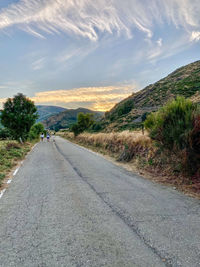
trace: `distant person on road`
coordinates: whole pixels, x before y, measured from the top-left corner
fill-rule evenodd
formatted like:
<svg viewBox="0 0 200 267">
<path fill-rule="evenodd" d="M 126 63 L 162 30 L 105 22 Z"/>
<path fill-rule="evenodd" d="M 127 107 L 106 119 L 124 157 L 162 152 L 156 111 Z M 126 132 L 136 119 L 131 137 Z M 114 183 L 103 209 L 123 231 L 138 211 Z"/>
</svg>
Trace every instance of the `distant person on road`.
<svg viewBox="0 0 200 267">
<path fill-rule="evenodd" d="M 40 137 L 41 137 L 41 141 L 43 141 L 44 137 L 44 133 L 42 133 Z"/>
<path fill-rule="evenodd" d="M 47 139 L 48 143 L 50 139 L 50 134 L 48 132 L 47 134 Z"/>
</svg>

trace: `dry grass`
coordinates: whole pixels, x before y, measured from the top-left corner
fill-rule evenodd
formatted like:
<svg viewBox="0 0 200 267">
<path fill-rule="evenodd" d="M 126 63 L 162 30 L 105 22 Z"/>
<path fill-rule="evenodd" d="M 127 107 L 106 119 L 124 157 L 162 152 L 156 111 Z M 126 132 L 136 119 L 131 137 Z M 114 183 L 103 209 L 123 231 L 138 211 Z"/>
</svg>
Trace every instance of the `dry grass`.
<svg viewBox="0 0 200 267">
<path fill-rule="evenodd" d="M 200 93 L 198 90 L 191 98 L 190 96 L 190 100 L 194 103 L 200 103 Z"/>
<path fill-rule="evenodd" d="M 93 147 L 95 147 L 97 151 L 102 152 L 106 152 L 115 157 L 121 161 L 130 161 L 134 156 L 145 155 L 149 154 L 149 152 L 153 150 L 152 141 L 145 132 L 144 136 L 140 131 L 129 132 L 131 131 L 122 131 L 124 132 L 101 133 L 92 134 L 88 133 L 83 133 L 78 136 L 74 139 L 73 134 L 68 132 L 60 133 L 60 135 L 66 138 L 81 144 Z"/>
<path fill-rule="evenodd" d="M 18 142 L 12 140 L 5 141 L 1 141 L 0 139 L 0 188 L 4 178 L 8 175 L 11 169 L 16 165 L 17 165 L 18 161 L 24 158 L 24 157 L 31 148 L 32 144 L 30 143 L 19 144 Z"/>
<path fill-rule="evenodd" d="M 94 134 L 86 133 L 81 134 L 75 138 L 74 137 L 73 133 L 67 132 L 60 132 L 57 134 L 71 141 L 89 148 L 93 150 L 110 156 L 116 160 L 122 162 L 123 166 L 128 169 L 143 175 L 145 177 L 159 183 L 175 186 L 178 189 L 190 195 L 200 198 L 200 182 L 192 182 L 191 178 L 184 176 L 181 167 L 182 155 L 174 154 L 169 151 L 162 151 L 153 144 L 147 133 L 143 134 L 139 131 L 122 131 L 124 132 L 101 133 Z M 124 166 L 123 162 L 127 163 Z"/>
</svg>

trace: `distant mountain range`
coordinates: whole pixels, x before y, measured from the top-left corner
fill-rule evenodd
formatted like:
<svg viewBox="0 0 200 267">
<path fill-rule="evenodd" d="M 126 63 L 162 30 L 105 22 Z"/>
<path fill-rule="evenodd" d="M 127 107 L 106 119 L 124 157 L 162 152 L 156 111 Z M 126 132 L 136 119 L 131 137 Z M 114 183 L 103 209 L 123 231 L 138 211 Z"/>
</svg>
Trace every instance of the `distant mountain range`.
<svg viewBox="0 0 200 267">
<path fill-rule="evenodd" d="M 77 109 L 68 109 L 64 111 L 54 115 L 50 116 L 46 119 L 42 121 L 45 127 L 54 130 L 56 130 L 68 128 L 77 121 L 77 117 L 78 113 L 82 112 L 85 113 L 93 113 L 96 120 L 100 120 L 102 118 L 103 114 L 102 112 L 93 111 L 88 109 L 83 108 L 79 108 Z"/>
<path fill-rule="evenodd" d="M 95 121 L 96 120 L 100 120 L 103 116 L 103 112 L 94 111 L 87 109 L 83 108 L 73 109 L 68 109 L 56 106 L 55 106 L 36 105 L 39 117 L 37 121 L 38 122 L 42 122 L 46 128 L 57 130 L 65 128 L 69 128 L 72 124 L 76 123 L 78 113 L 82 112 L 85 113 L 90 113 L 94 114 Z M 1 123 L 0 125 L 0 129 L 2 127 Z"/>
<path fill-rule="evenodd" d="M 148 113 L 158 110 L 162 106 L 168 101 L 178 95 L 181 95 L 192 100 L 194 102 L 200 104 L 200 60 L 177 69 L 166 77 L 153 84 L 151 84 L 140 91 L 131 95 L 117 104 L 108 112 L 106 112 L 104 117 L 102 112 L 98 112 L 83 108 L 73 109 L 67 109 L 55 106 L 48 106 L 38 105 L 37 108 L 39 116 L 38 122 L 41 121 L 47 128 L 54 129 L 69 128 L 77 119 L 78 112 L 89 113 L 95 113 L 95 120 L 100 120 L 100 122 L 104 131 L 117 131 L 127 129 L 132 129 L 140 126 L 142 121 Z"/>
<path fill-rule="evenodd" d="M 66 110 L 65 108 L 54 106 L 37 105 L 37 110 L 39 117 L 37 121 L 38 122 L 44 121 L 45 120 L 49 117 L 53 115 L 57 114 Z"/>
<path fill-rule="evenodd" d="M 187 98 L 190 98 L 193 102 L 200 103 L 200 60 L 195 62 L 187 65 L 176 70 L 170 74 L 166 77 L 157 82 L 146 87 L 142 90 L 136 93 L 134 93 L 130 96 L 117 104 L 108 112 L 106 112 L 105 116 L 101 121 L 103 128 L 107 131 L 128 129 L 132 129 L 136 127 L 141 124 L 142 119 L 149 113 L 156 110 L 163 105 L 168 101 L 178 95 L 181 95 Z"/>
<path fill-rule="evenodd" d="M 37 122 L 41 122 L 45 120 L 51 116 L 57 114 L 61 112 L 66 111 L 66 109 L 61 107 L 53 106 L 37 105 L 36 104 L 37 110 L 37 114 L 38 112 L 39 118 L 38 117 Z M 0 124 L 0 129 L 2 126 L 0 122 Z"/>
</svg>

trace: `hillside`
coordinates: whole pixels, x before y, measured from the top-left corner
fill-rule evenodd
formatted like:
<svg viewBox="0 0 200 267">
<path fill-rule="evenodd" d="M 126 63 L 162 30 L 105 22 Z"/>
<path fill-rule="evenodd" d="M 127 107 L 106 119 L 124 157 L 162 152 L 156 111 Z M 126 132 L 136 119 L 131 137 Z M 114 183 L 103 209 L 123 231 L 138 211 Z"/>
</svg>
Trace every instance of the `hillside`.
<svg viewBox="0 0 200 267">
<path fill-rule="evenodd" d="M 61 129 L 68 128 L 77 121 L 77 117 L 78 113 L 82 112 L 85 113 L 91 113 L 95 114 L 95 119 L 98 120 L 101 118 L 102 118 L 103 114 L 102 112 L 98 112 L 83 108 L 79 108 L 77 109 L 69 109 L 58 114 L 51 116 L 42 122 L 46 128 L 54 129 L 57 130 Z"/>
<path fill-rule="evenodd" d="M 131 129 L 136 127 L 141 124 L 142 119 L 150 112 L 155 111 L 169 100 L 173 98 L 178 95 L 181 95 L 194 101 L 194 102 L 200 103 L 200 98 L 199 94 L 200 90 L 200 60 L 180 68 L 176 70 L 170 74 L 166 77 L 157 82 L 146 87 L 142 90 L 138 92 L 133 94 L 119 103 L 112 109 L 108 112 L 106 112 L 105 117 L 102 121 L 103 126 L 106 131 L 127 129 Z"/>
<path fill-rule="evenodd" d="M 49 117 L 53 115 L 57 114 L 66 110 L 65 108 L 54 106 L 36 105 L 39 117 L 37 121 L 38 122 L 40 122 L 47 119 Z"/>
</svg>

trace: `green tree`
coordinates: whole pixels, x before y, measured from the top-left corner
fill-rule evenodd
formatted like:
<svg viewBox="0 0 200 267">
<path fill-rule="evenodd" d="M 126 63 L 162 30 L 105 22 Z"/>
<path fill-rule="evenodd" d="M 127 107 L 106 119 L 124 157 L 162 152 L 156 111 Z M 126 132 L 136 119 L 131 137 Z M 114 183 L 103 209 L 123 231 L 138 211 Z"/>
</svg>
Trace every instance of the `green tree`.
<svg viewBox="0 0 200 267">
<path fill-rule="evenodd" d="M 39 123 L 33 125 L 30 130 L 29 135 L 30 136 L 28 136 L 30 140 L 38 139 L 40 135 L 43 131 L 44 134 L 45 130 L 43 124 L 39 122 Z"/>
<path fill-rule="evenodd" d="M 22 137 L 22 140 L 26 140 L 28 136 L 31 127 L 35 122 L 38 117 L 37 113 L 37 109 L 32 101 L 22 94 L 20 93 L 12 98 L 8 98 L 6 102 L 4 103 L 4 107 L 0 116 L 1 121 L 2 125 L 8 129 L 9 129 L 11 135 L 14 139 L 18 140 Z"/>
<path fill-rule="evenodd" d="M 86 130 L 90 128 L 94 123 L 94 115 L 90 113 L 85 114 L 81 112 L 81 113 L 78 114 L 77 119 L 77 123 L 73 125 L 72 126 L 71 130 L 72 130 L 75 136 L 76 136 Z"/>
<path fill-rule="evenodd" d="M 80 129 L 84 130 L 83 131 L 89 128 L 94 122 L 94 114 L 88 113 L 85 114 L 81 112 L 78 115 L 77 120 L 78 126 L 79 124 Z"/>
<path fill-rule="evenodd" d="M 89 130 L 92 132 L 98 132 L 102 130 L 102 126 L 101 122 L 94 122 L 94 123 L 90 128 Z"/>
<path fill-rule="evenodd" d="M 79 126 L 77 122 L 76 124 L 73 124 L 71 128 L 71 130 L 74 134 L 75 137 L 79 135 L 82 131 Z"/>
</svg>

